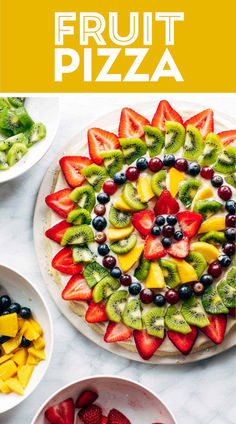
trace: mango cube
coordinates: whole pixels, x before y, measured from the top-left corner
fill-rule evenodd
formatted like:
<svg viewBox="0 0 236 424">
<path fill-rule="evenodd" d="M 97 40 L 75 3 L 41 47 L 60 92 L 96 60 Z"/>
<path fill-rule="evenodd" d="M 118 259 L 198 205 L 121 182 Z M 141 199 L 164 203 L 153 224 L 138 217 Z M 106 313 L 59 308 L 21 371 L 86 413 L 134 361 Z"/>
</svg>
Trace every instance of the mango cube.
<svg viewBox="0 0 236 424">
<path fill-rule="evenodd" d="M 4 355 L 0 357 L 0 364 L 5 362 L 13 357 L 13 354 L 6 354 L 8 355 Z"/>
<path fill-rule="evenodd" d="M 46 357 L 45 353 L 43 349 L 42 350 L 38 350 L 33 347 L 31 347 L 28 349 L 28 353 L 32 355 L 41 360 L 45 360 L 46 358 Z"/>
<path fill-rule="evenodd" d="M 6 354 L 12 353 L 15 349 L 17 349 L 20 344 L 22 339 L 22 335 L 20 334 L 15 337 L 10 339 L 2 345 L 5 355 Z"/>
<path fill-rule="evenodd" d="M 9 387 L 6 382 L 2 382 L 1 380 L 0 385 L 0 391 L 3 393 L 7 394 L 11 393 L 11 391 Z"/>
<path fill-rule="evenodd" d="M 20 383 L 24 390 L 26 388 L 28 384 L 31 377 L 32 373 L 34 369 L 34 366 L 30 365 L 24 365 L 19 367 L 17 373 L 18 379 Z"/>
<path fill-rule="evenodd" d="M 0 316 L 0 334 L 6 336 L 11 337 L 15 337 L 18 331 L 18 320 L 16 312 L 11 314 L 5 315 Z"/>
<path fill-rule="evenodd" d="M 17 378 L 11 378 L 6 381 L 6 383 L 7 385 L 11 391 L 17 393 L 19 395 L 23 396 L 24 394 L 24 392 L 22 386 L 18 380 Z"/>
<path fill-rule="evenodd" d="M 5 381 L 7 380 L 16 374 L 17 370 L 17 367 L 13 360 L 9 360 L 0 365 L 0 378 Z"/>
<path fill-rule="evenodd" d="M 31 354 L 29 354 L 27 360 L 26 365 L 36 365 L 42 360 L 38 358 Z"/>
<path fill-rule="evenodd" d="M 30 317 L 29 322 L 33 327 L 38 334 L 41 335 L 43 334 L 43 332 L 42 328 L 38 322 L 32 318 L 31 319 Z"/>
<path fill-rule="evenodd" d="M 40 335 L 40 334 L 36 329 L 34 325 L 29 321 L 28 320 L 26 329 L 23 334 L 25 338 L 31 341 L 36 340 Z"/>
<path fill-rule="evenodd" d="M 38 339 L 33 341 L 34 348 L 37 350 L 39 350 L 44 349 L 45 345 L 45 343 L 43 337 L 39 337 Z"/>
<path fill-rule="evenodd" d="M 28 356 L 27 349 L 25 348 L 21 348 L 14 354 L 13 358 L 14 362 L 18 364 L 20 366 L 21 366 L 26 364 L 27 356 Z"/>
</svg>

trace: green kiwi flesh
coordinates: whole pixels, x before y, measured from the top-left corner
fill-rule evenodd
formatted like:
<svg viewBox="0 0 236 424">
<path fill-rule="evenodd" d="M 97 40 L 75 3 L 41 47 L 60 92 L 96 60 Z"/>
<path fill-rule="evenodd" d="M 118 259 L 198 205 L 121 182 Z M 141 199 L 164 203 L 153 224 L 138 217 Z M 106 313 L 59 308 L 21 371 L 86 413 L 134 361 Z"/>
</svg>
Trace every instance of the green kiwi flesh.
<svg viewBox="0 0 236 424">
<path fill-rule="evenodd" d="M 180 284 L 180 278 L 178 272 L 177 266 L 175 263 L 168 259 L 160 259 L 159 262 L 159 264 L 162 270 L 164 277 L 165 283 L 168 287 L 173 288 L 174 288 Z"/>
<path fill-rule="evenodd" d="M 217 291 L 222 300 L 224 305 L 228 308 L 235 308 L 236 306 L 236 288 L 233 287 L 228 284 L 227 283 L 226 281 L 222 280 L 217 286 Z"/>
<path fill-rule="evenodd" d="M 110 276 L 106 276 L 100 281 L 96 284 L 93 290 L 93 294 L 92 294 L 94 302 L 97 303 L 108 298 L 114 292 L 119 289 L 120 285 L 119 281 Z"/>
<path fill-rule="evenodd" d="M 171 330 L 179 332 L 183 334 L 187 334 L 192 331 L 191 330 L 190 326 L 188 324 L 181 313 L 180 312 L 175 305 L 171 305 L 167 308 L 165 316 L 165 324 L 168 329 Z"/>
<path fill-rule="evenodd" d="M 61 243 L 62 246 L 69 245 L 76 245 L 74 244 L 81 245 L 85 245 L 93 242 L 94 240 L 94 235 L 92 230 L 90 226 L 85 224 L 84 225 L 76 226 L 71 227 L 66 230 L 62 238 Z"/>
<path fill-rule="evenodd" d="M 219 136 L 213 133 L 209 133 L 206 138 L 205 141 L 205 147 L 202 156 L 200 157 L 198 163 L 199 161 L 200 166 L 207 166 L 215 163 L 219 154 L 222 150 L 222 144 Z"/>
<path fill-rule="evenodd" d="M 149 155 L 151 158 L 161 153 L 162 150 L 164 146 L 164 142 L 165 140 L 164 136 L 162 132 L 159 128 L 157 128 L 150 126 L 144 126 L 145 139 L 147 147 L 148 147 Z"/>
<path fill-rule="evenodd" d="M 204 327 L 208 325 L 210 325 L 210 323 L 204 310 L 201 301 L 195 296 L 193 296 L 189 299 L 184 301 L 181 308 L 181 313 L 185 319 L 187 323 L 191 325 L 195 325 L 199 327 Z"/>
<path fill-rule="evenodd" d="M 131 299 L 126 305 L 125 309 L 122 315 L 122 319 L 124 323 L 124 324 L 133 329 L 140 330 L 141 330 L 143 326 L 142 323 L 142 315 L 141 302 L 137 299 Z"/>
<path fill-rule="evenodd" d="M 182 146 L 184 144 L 185 136 L 185 129 L 183 125 L 178 122 L 172 121 L 166 121 L 165 127 L 166 125 L 165 142 L 165 147 L 164 154 L 172 153 L 176 153 Z"/>
<path fill-rule="evenodd" d="M 228 145 L 230 146 L 225 147 L 225 148 L 221 154 L 219 155 L 217 160 L 214 166 L 213 167 L 216 172 L 219 172 L 223 174 L 231 174 L 235 172 L 236 170 L 236 148 L 233 148 L 235 147 Z"/>
<path fill-rule="evenodd" d="M 28 151 L 28 150 L 25 144 L 23 143 L 16 143 L 12 145 L 8 152 L 7 159 L 8 164 L 10 167 L 17 163 Z"/>
<path fill-rule="evenodd" d="M 197 274 L 198 278 L 202 275 L 205 270 L 207 266 L 207 263 L 205 258 L 200 252 L 196 251 L 190 251 L 188 255 L 185 259 L 195 270 Z"/>
<path fill-rule="evenodd" d="M 128 165 L 132 164 L 135 160 L 142 156 L 146 154 L 147 150 L 147 146 L 145 142 L 138 138 L 132 138 L 128 139 L 120 138 L 119 141 L 122 148 L 123 153 L 125 160 Z"/>
<path fill-rule="evenodd" d="M 185 140 L 183 153 L 183 157 L 187 159 L 193 160 L 197 160 L 199 157 L 203 152 L 205 143 L 199 130 L 195 127 L 191 125 L 188 125 L 187 127 Z"/>
<path fill-rule="evenodd" d="M 106 311 L 108 318 L 112 321 L 116 322 L 120 322 L 123 313 L 125 308 L 128 296 L 128 291 L 126 290 L 118 290 L 109 297 L 106 304 Z"/>
<path fill-rule="evenodd" d="M 91 288 L 94 286 L 104 278 L 104 277 L 109 276 L 109 274 L 107 270 L 97 262 L 96 261 L 90 262 L 92 263 L 87 264 L 83 271 L 83 273 L 84 277 L 90 288 Z"/>
<path fill-rule="evenodd" d="M 142 319 L 144 324 L 146 328 L 147 333 L 150 335 L 163 339 L 164 335 L 164 322 L 165 308 L 163 307 L 156 307 L 149 309 L 146 313 L 142 315 Z"/>
<path fill-rule="evenodd" d="M 86 209 L 91 212 L 95 204 L 95 195 L 94 191 L 92 187 L 88 185 L 83 185 L 85 186 L 78 187 L 76 188 L 70 193 L 69 198 L 75 202 L 80 208 Z"/>
<path fill-rule="evenodd" d="M 205 310 L 208 314 L 217 314 L 228 313 L 228 309 L 224 304 L 222 300 L 222 299 L 217 292 L 214 287 L 210 286 L 205 290 L 205 291 L 202 296 L 202 303 Z"/>
<path fill-rule="evenodd" d="M 199 241 L 206 242 L 215 245 L 219 245 L 223 244 L 226 240 L 226 238 L 224 232 L 220 231 L 211 230 L 198 238 Z"/>
<path fill-rule="evenodd" d="M 204 220 L 208 218 L 213 215 L 222 208 L 223 204 L 215 200 L 211 200 L 205 199 L 203 200 L 198 200 L 195 204 L 193 210 L 195 212 L 199 213 L 203 216 Z"/>
<path fill-rule="evenodd" d="M 96 192 L 100 192 L 102 186 L 106 179 L 107 175 L 106 170 L 102 167 L 98 165 L 94 164 L 92 164 L 88 166 L 81 170 L 81 172 L 84 176 L 88 182 L 93 188 Z"/>
<path fill-rule="evenodd" d="M 7 156 L 5 152 L 4 151 L 0 151 L 0 170 L 5 170 L 9 169 L 9 166 L 7 162 Z"/>
<path fill-rule="evenodd" d="M 74 263 L 86 262 L 91 262 L 94 260 L 95 256 L 91 250 L 87 247 L 85 246 L 83 247 L 79 246 L 75 246 L 74 248 L 73 246 L 72 254 Z"/>
<path fill-rule="evenodd" d="M 117 254 L 125 254 L 132 250 L 136 244 L 137 242 L 137 238 L 136 234 L 131 234 L 131 235 L 125 238 L 115 242 L 111 243 L 110 246 L 111 251 L 112 251 Z"/>
<path fill-rule="evenodd" d="M 138 193 L 136 188 L 132 183 L 128 182 L 126 182 L 123 189 L 122 194 L 123 199 L 132 209 L 137 210 L 143 210 L 147 208 L 147 203 L 143 203 L 139 198 Z"/>
<path fill-rule="evenodd" d="M 193 178 L 191 178 L 184 182 L 180 183 L 178 187 L 179 189 L 179 198 L 181 201 L 187 208 L 191 206 L 193 200 L 198 190 L 202 184 L 200 180 Z"/>
<path fill-rule="evenodd" d="M 107 151 L 101 152 L 101 156 L 103 160 L 103 162 L 109 176 L 112 177 L 113 177 L 115 173 L 121 171 L 123 166 L 123 153 L 119 150 L 110 150 L 112 151 Z"/>
<path fill-rule="evenodd" d="M 121 211 L 118 209 L 113 206 L 115 205 L 111 205 L 110 207 L 109 214 L 109 222 L 116 228 L 123 228 L 129 226 L 131 222 L 131 217 L 133 216 L 129 213 Z"/>
<path fill-rule="evenodd" d="M 75 209 L 70 212 L 69 213 L 67 217 L 67 222 L 74 224 L 72 225 L 77 225 L 90 224 L 91 222 L 91 217 L 90 213 L 87 209 L 79 208 L 80 209 Z"/>
<path fill-rule="evenodd" d="M 153 175 L 151 178 L 151 185 L 152 189 L 156 196 L 160 196 L 163 190 L 166 190 L 166 183 L 167 171 L 165 170 L 161 170 L 154 174 Z"/>
<path fill-rule="evenodd" d="M 235 188 L 236 188 L 236 172 L 233 172 L 235 173 L 231 173 L 233 174 L 226 177 L 225 178 L 225 182 Z"/>
<path fill-rule="evenodd" d="M 143 253 L 142 254 L 140 258 L 138 266 L 135 270 L 134 272 L 134 276 L 137 280 L 142 281 L 144 281 L 147 277 L 150 269 L 151 263 L 151 262 L 145 259 Z"/>
</svg>

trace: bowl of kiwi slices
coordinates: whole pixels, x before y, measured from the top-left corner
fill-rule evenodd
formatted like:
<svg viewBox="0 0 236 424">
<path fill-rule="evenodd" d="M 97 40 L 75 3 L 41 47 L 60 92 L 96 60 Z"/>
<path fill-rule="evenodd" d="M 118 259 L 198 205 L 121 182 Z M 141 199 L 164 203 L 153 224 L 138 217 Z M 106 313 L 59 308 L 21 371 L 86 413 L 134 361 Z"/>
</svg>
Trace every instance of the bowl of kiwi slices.
<svg viewBox="0 0 236 424">
<path fill-rule="evenodd" d="M 59 100 L 55 97 L 50 98 L 22 97 L 0 97 L 0 183 L 11 180 L 19 176 L 28 170 L 38 162 L 44 155 L 52 144 L 59 122 Z"/>
</svg>

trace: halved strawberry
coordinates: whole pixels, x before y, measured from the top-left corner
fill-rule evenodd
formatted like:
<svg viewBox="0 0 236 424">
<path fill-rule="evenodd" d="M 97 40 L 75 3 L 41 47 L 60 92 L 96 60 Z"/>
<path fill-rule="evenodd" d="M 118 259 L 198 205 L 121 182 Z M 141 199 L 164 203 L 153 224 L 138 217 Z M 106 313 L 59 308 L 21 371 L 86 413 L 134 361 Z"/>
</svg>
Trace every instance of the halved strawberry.
<svg viewBox="0 0 236 424">
<path fill-rule="evenodd" d="M 107 327 L 106 332 L 104 338 L 105 343 L 110 343 L 123 341 L 129 339 L 132 335 L 132 330 L 124 324 L 121 322 L 118 323 L 110 321 Z"/>
<path fill-rule="evenodd" d="M 101 156 L 101 152 L 104 151 L 115 150 L 119 148 L 119 141 L 118 137 L 114 134 L 104 130 L 97 128 L 92 128 L 88 130 L 88 143 L 89 153 L 91 158 L 96 164 L 101 165 L 103 161 Z"/>
<path fill-rule="evenodd" d="M 49 229 L 45 232 L 45 236 L 56 242 L 60 244 L 63 236 L 67 228 L 71 227 L 73 225 L 64 220 L 62 221 L 61 221 Z"/>
<path fill-rule="evenodd" d="M 64 175 L 67 182 L 69 186 L 73 187 L 77 187 L 82 185 L 85 180 L 85 178 L 80 171 L 89 165 L 93 163 L 88 157 L 78 156 L 65 156 L 61 158 L 59 162 Z"/>
<path fill-rule="evenodd" d="M 155 127 L 158 127 L 161 131 L 165 131 L 165 122 L 168 121 L 175 121 L 180 123 L 183 124 L 183 120 L 181 116 L 177 113 L 177 111 L 172 108 L 168 101 L 164 100 L 163 100 L 159 102 L 157 109 L 153 117 L 151 125 Z"/>
<path fill-rule="evenodd" d="M 68 282 L 61 295 L 64 300 L 90 300 L 92 297 L 92 290 L 88 285 L 86 281 L 83 276 L 84 275 L 73 275 Z"/>
<path fill-rule="evenodd" d="M 186 237 L 181 240 L 177 242 L 172 244 L 167 250 L 167 253 L 176 258 L 177 258 L 181 259 L 186 258 L 189 253 L 190 249 L 190 243 L 188 238 Z"/>
<path fill-rule="evenodd" d="M 83 408 L 91 404 L 98 398 L 98 394 L 94 391 L 88 390 L 86 390 L 80 394 L 75 404 L 75 407 L 78 408 Z"/>
<path fill-rule="evenodd" d="M 179 205 L 175 198 L 174 198 L 168 190 L 163 190 L 155 205 L 154 209 L 155 215 L 172 214 L 176 214 L 179 210 Z"/>
<path fill-rule="evenodd" d="M 155 218 L 154 212 L 150 210 L 145 210 L 133 214 L 132 219 L 132 223 L 133 225 L 142 235 L 147 236 L 150 232 L 153 225 L 153 222 Z"/>
<path fill-rule="evenodd" d="M 144 248 L 144 255 L 145 259 L 150 260 L 160 258 L 166 255 L 166 251 L 162 244 L 158 238 L 150 234 L 151 235 L 148 235 L 145 241 Z"/>
<path fill-rule="evenodd" d="M 208 315 L 208 318 L 210 322 L 210 325 L 201 328 L 200 330 L 211 339 L 214 343 L 219 344 L 223 342 L 226 327 L 227 323 L 227 316 L 224 314 L 219 314 L 217 315 Z"/>
<path fill-rule="evenodd" d="M 226 145 L 233 144 L 235 148 L 236 146 L 236 130 L 232 130 L 228 131 L 225 131 L 218 133 L 218 135 L 220 138 L 223 145 L 224 146 L 228 146 Z"/>
<path fill-rule="evenodd" d="M 70 193 L 74 190 L 67 188 L 58 191 L 47 196 L 46 195 L 45 201 L 47 205 L 48 206 L 56 212 L 56 213 L 64 218 L 66 218 L 69 212 L 75 208 L 75 204 L 69 197 Z"/>
<path fill-rule="evenodd" d="M 178 212 L 176 216 L 177 219 L 184 236 L 191 238 L 192 237 L 196 234 L 203 220 L 203 216 L 201 214 L 194 212 L 188 211 L 184 211 L 182 212 Z"/>
<path fill-rule="evenodd" d="M 233 317 L 236 317 L 236 308 L 229 308 L 229 315 Z"/>
<path fill-rule="evenodd" d="M 48 419 L 51 424 L 74 424 L 74 412 L 75 410 L 73 401 L 72 397 L 67 399 L 49 408 L 45 411 L 45 417 Z"/>
<path fill-rule="evenodd" d="M 106 304 L 102 301 L 98 303 L 93 302 L 93 300 L 91 300 L 91 301 L 88 308 L 86 313 L 85 318 L 87 322 L 92 323 L 98 322 L 107 321 L 108 319 L 105 308 Z"/>
<path fill-rule="evenodd" d="M 198 329 L 194 326 L 190 325 L 191 329 L 191 332 L 187 334 L 183 334 L 172 330 L 168 330 L 168 336 L 171 341 L 182 354 L 187 355 L 189 354 L 196 340 L 198 333 Z"/>
<path fill-rule="evenodd" d="M 108 422 L 108 417 L 102 416 L 102 420 L 101 424 L 107 424 Z"/>
<path fill-rule="evenodd" d="M 118 132 L 120 138 L 140 138 L 144 135 L 144 131 L 143 127 L 150 124 L 148 120 L 144 117 L 133 110 L 129 108 L 123 108 L 121 112 L 120 121 Z"/>
<path fill-rule="evenodd" d="M 80 410 L 78 414 L 79 416 L 79 417 L 84 424 L 101 424 L 102 416 L 102 409 L 97 405 L 95 405 L 91 404 L 93 405 L 88 405 L 87 407 Z"/>
<path fill-rule="evenodd" d="M 200 132 L 204 139 L 210 132 L 214 132 L 214 128 L 213 111 L 212 109 L 207 109 L 193 116 L 189 119 L 184 122 L 185 129 L 186 127 L 187 129 L 187 125 L 190 124 L 197 128 Z"/>
<path fill-rule="evenodd" d="M 108 424 L 131 424 L 130 420 L 122 413 L 118 410 L 114 408 L 112 409 L 111 409 L 108 415 Z"/>
<path fill-rule="evenodd" d="M 79 264 L 75 264 L 73 261 L 72 253 L 72 249 L 70 247 L 66 247 L 62 249 L 54 256 L 54 257 L 52 261 L 52 267 L 57 270 L 65 274 L 69 275 L 73 275 L 78 274 L 82 271 L 83 267 Z"/>
<path fill-rule="evenodd" d="M 133 333 L 134 338 L 137 349 L 142 359 L 147 360 L 148 360 L 152 357 L 156 350 L 160 347 L 163 342 L 165 338 L 166 334 L 164 334 L 164 338 L 163 339 L 152 336 L 147 333 L 146 329 L 142 329 L 144 330 L 134 330 Z"/>
</svg>

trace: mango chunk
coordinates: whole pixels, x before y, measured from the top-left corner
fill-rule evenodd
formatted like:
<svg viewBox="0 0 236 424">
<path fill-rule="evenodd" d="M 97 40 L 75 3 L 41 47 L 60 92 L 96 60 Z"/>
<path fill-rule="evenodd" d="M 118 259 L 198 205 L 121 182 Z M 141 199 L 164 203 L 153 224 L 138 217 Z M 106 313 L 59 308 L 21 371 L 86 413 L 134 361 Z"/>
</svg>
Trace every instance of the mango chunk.
<svg viewBox="0 0 236 424">
<path fill-rule="evenodd" d="M 17 373 L 18 379 L 23 389 L 25 389 L 27 386 L 31 377 L 32 373 L 34 369 L 34 366 L 32 365 L 24 365 L 20 367 L 19 366 Z"/>
<path fill-rule="evenodd" d="M 46 357 L 45 353 L 43 349 L 39 350 L 35 349 L 34 347 L 30 347 L 28 350 L 28 353 L 32 355 L 41 360 L 45 360 L 46 358 Z"/>
<path fill-rule="evenodd" d="M 9 360 L 0 365 L 0 378 L 5 381 L 12 377 L 13 376 L 17 373 L 17 367 L 13 360 Z"/>
<path fill-rule="evenodd" d="M 11 393 L 11 389 L 9 387 L 6 382 L 2 381 L 0 383 L 0 391 L 3 393 L 7 394 Z"/>
<path fill-rule="evenodd" d="M 21 366 L 26 364 L 27 356 L 28 356 L 27 349 L 25 348 L 21 348 L 14 354 L 13 358 L 14 362 L 18 364 L 20 366 Z"/>
<path fill-rule="evenodd" d="M 117 255 L 118 260 L 121 268 L 123 272 L 127 272 L 135 263 L 139 258 L 140 257 L 143 250 L 143 246 L 136 246 L 129 252 L 125 254 L 121 255 Z"/>
<path fill-rule="evenodd" d="M 152 262 L 150 268 L 147 278 L 145 282 L 145 287 L 148 288 L 161 288 L 165 287 L 165 282 L 163 273 L 159 265 L 155 263 Z"/>
<path fill-rule="evenodd" d="M 131 225 L 125 228 L 115 229 L 117 228 L 109 228 L 107 234 L 110 241 L 115 241 L 120 240 L 124 238 L 129 236 L 133 231 L 134 229 L 133 225 Z"/>
<path fill-rule="evenodd" d="M 29 322 L 33 327 L 37 333 L 41 336 L 43 333 L 42 327 L 40 325 L 37 321 L 32 318 L 31 318 L 28 320 Z"/>
<path fill-rule="evenodd" d="M 187 283 L 189 282 L 198 280 L 198 278 L 196 272 L 192 266 L 187 262 L 183 260 L 172 258 L 171 260 L 177 265 L 178 271 L 180 277 L 181 283 Z"/>
<path fill-rule="evenodd" d="M 20 334 L 13 338 L 10 339 L 2 345 L 5 355 L 6 354 L 12 353 L 20 344 L 22 339 L 22 335 Z"/>
<path fill-rule="evenodd" d="M 147 202 L 152 198 L 155 196 L 155 195 L 151 187 L 151 185 L 147 177 L 140 177 L 138 180 L 137 185 L 137 189 L 139 197 L 142 202 Z"/>
<path fill-rule="evenodd" d="M 38 358 L 31 354 L 29 354 L 27 360 L 26 365 L 36 365 L 42 360 Z"/>
<path fill-rule="evenodd" d="M 191 246 L 194 250 L 198 251 L 203 254 L 207 262 L 209 263 L 219 258 L 220 252 L 214 245 L 204 242 L 196 242 L 191 245 Z"/>
<path fill-rule="evenodd" d="M 6 354 L 8 355 L 4 355 L 0 357 L 0 364 L 5 362 L 13 357 L 13 354 Z"/>
<path fill-rule="evenodd" d="M 225 230 L 226 226 L 225 221 L 225 217 L 222 216 L 222 217 L 215 216 L 208 219 L 202 223 L 198 231 L 198 234 L 205 233 L 213 230 L 218 231 Z"/>
<path fill-rule="evenodd" d="M 11 337 L 15 337 L 18 331 L 18 320 L 16 312 L 11 314 L 5 315 L 0 316 L 0 334 L 6 336 Z"/>
<path fill-rule="evenodd" d="M 23 334 L 25 338 L 31 341 L 36 340 L 40 335 L 40 333 L 36 330 L 35 326 L 30 323 L 28 320 L 26 328 Z"/>
<path fill-rule="evenodd" d="M 44 348 L 45 347 L 45 343 L 43 337 L 39 337 L 38 339 L 33 341 L 34 348 L 37 350 L 40 350 Z"/>
<path fill-rule="evenodd" d="M 123 200 L 122 196 L 120 196 L 117 201 L 116 201 L 114 205 L 115 207 L 116 208 L 122 211 L 129 212 L 133 212 L 134 210 L 127 205 L 127 203 Z"/>
<path fill-rule="evenodd" d="M 172 196 L 175 197 L 178 192 L 178 187 L 180 183 L 181 182 L 186 180 L 187 179 L 185 175 L 173 167 L 172 167 L 169 172 L 169 190 Z"/>
<path fill-rule="evenodd" d="M 214 193 L 210 187 L 205 187 L 198 191 L 197 193 L 192 204 L 192 209 L 197 201 L 200 200 L 208 199 L 212 197 L 214 197 Z"/>
<path fill-rule="evenodd" d="M 17 393 L 19 395 L 23 396 L 24 394 L 24 392 L 22 386 L 18 380 L 17 378 L 11 378 L 6 381 L 7 386 L 9 387 L 11 391 Z"/>
</svg>

